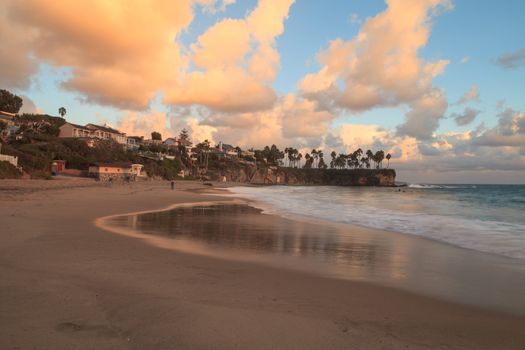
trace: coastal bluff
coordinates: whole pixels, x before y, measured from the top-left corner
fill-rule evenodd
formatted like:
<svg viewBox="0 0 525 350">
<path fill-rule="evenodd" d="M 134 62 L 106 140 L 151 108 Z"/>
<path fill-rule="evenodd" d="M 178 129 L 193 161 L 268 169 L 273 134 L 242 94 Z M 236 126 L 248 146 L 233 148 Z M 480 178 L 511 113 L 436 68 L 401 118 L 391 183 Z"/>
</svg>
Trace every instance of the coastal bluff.
<svg viewBox="0 0 525 350">
<path fill-rule="evenodd" d="M 293 168 L 276 167 L 258 168 L 254 166 L 245 166 L 232 169 L 225 169 L 212 172 L 208 172 L 208 180 L 223 181 L 246 183 L 264 185 L 282 184 L 287 185 L 320 185 L 343 186 L 379 186 L 386 187 L 395 186 L 396 173 L 394 169 L 315 169 Z"/>
</svg>

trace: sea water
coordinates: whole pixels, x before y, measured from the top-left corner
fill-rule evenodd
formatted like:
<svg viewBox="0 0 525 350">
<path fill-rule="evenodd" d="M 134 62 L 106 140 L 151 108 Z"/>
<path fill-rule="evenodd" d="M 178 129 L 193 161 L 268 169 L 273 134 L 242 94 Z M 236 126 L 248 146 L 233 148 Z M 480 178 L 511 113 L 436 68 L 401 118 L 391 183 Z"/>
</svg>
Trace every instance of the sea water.
<svg viewBox="0 0 525 350">
<path fill-rule="evenodd" d="M 267 213 L 285 216 L 293 214 L 316 219 L 320 219 L 419 236 L 473 250 L 525 260 L 525 185 L 430 185 L 412 184 L 402 188 L 360 187 L 304 186 L 235 187 L 230 189 L 235 194 L 262 204 Z"/>
</svg>

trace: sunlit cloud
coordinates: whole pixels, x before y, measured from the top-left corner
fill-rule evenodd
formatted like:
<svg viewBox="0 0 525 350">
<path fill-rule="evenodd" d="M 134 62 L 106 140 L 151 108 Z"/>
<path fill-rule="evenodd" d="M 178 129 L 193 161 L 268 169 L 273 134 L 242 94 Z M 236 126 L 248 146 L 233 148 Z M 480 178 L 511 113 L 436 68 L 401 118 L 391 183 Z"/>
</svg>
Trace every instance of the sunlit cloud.
<svg viewBox="0 0 525 350">
<path fill-rule="evenodd" d="M 354 112 L 366 111 L 378 107 L 392 107 L 407 103 L 413 110 L 407 114 L 407 122 L 398 128 L 398 132 L 419 138 L 429 138 L 437 127 L 447 107 L 444 91 L 432 86 L 432 78 L 442 74 L 449 60 L 426 62 L 418 56 L 418 52 L 427 42 L 430 31 L 430 18 L 442 9 L 449 9 L 451 5 L 450 1 L 429 0 L 416 2 L 407 0 L 387 1 L 388 6 L 385 11 L 365 21 L 356 37 L 348 41 L 337 39 L 333 40 L 327 49 L 320 52 L 317 58 L 322 67 L 317 73 L 307 75 L 298 85 L 304 97 L 320 102 L 320 106 L 327 108 L 340 108 Z"/>
<path fill-rule="evenodd" d="M 279 68 L 279 54 L 275 48 L 275 39 L 284 32 L 284 21 L 288 16 L 288 12 L 294 0 L 260 0 L 256 8 L 243 19 L 223 19 L 206 30 L 190 48 L 188 59 L 196 69 L 187 72 L 166 92 L 165 103 L 177 105 L 202 105 L 217 111 L 228 112 L 245 112 L 271 108 L 277 97 L 271 86 Z"/>
</svg>

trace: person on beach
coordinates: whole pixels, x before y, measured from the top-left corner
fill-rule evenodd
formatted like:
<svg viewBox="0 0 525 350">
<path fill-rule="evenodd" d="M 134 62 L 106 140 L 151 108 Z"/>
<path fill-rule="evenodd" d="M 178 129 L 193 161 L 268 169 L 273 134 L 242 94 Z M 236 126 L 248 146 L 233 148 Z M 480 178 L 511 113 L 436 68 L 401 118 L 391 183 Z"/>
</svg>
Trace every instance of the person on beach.
<svg viewBox="0 0 525 350">
<path fill-rule="evenodd" d="M 173 181 L 171 181 L 171 189 L 174 190 L 175 184 L 175 182 Z"/>
</svg>

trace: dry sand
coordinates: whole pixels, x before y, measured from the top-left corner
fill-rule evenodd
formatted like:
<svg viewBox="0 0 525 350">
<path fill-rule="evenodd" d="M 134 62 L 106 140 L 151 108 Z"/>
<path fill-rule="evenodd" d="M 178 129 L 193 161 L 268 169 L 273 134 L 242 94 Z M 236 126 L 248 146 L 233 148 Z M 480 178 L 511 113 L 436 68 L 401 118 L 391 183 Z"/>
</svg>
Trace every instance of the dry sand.
<svg viewBox="0 0 525 350">
<path fill-rule="evenodd" d="M 108 215 L 163 208 L 175 203 L 213 201 L 218 197 L 184 190 L 203 187 L 200 183 L 178 182 L 176 191 L 169 190 L 169 182 L 148 182 L 108 186 L 88 180 L 22 181 L 0 180 L 0 349 L 378 349 L 525 349 L 525 318 L 450 303 L 370 284 L 319 277 L 305 273 L 181 253 L 145 244 L 142 240 L 109 233 L 94 226 L 95 219 Z"/>
</svg>

